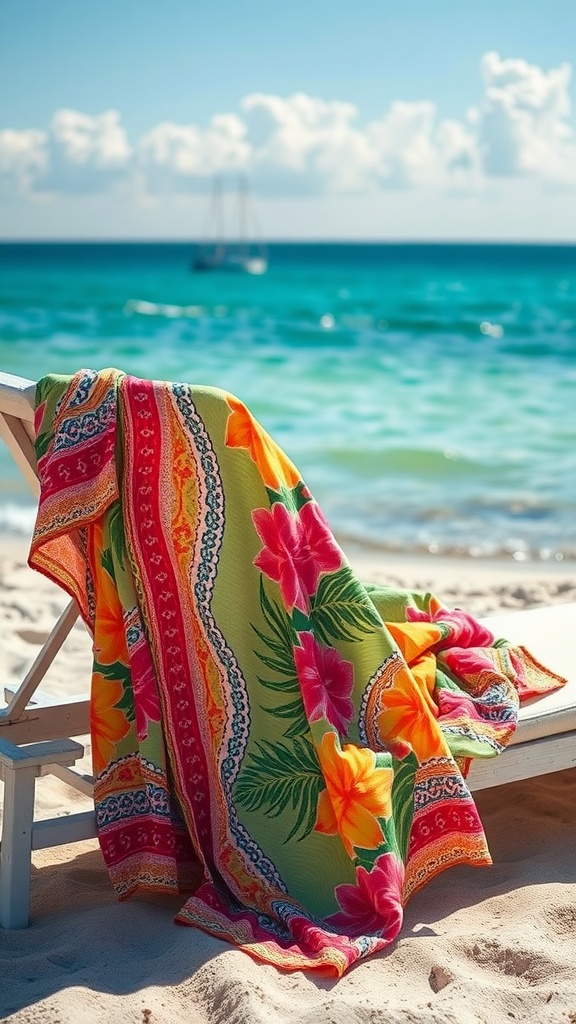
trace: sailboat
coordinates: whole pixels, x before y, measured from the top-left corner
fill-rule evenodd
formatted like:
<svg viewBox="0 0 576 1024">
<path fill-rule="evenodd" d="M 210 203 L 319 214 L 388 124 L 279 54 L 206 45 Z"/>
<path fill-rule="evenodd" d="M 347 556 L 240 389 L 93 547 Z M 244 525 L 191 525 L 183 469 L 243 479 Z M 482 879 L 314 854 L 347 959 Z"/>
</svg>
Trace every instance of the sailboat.
<svg viewBox="0 0 576 1024">
<path fill-rule="evenodd" d="M 238 180 L 237 202 L 238 237 L 236 241 L 226 240 L 224 197 L 221 179 L 215 176 L 213 183 L 210 216 L 210 240 L 204 243 L 192 264 L 192 271 L 215 271 L 261 275 L 267 272 L 268 264 L 267 251 L 263 243 L 251 239 L 251 234 L 257 234 L 257 220 L 246 179 L 242 177 Z"/>
</svg>

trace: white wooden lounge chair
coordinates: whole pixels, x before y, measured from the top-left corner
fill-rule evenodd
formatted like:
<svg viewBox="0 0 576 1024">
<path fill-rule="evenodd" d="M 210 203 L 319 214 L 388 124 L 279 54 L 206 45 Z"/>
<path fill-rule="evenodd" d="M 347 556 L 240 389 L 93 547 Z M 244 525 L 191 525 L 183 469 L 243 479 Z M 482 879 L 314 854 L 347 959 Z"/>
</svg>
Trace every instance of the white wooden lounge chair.
<svg viewBox="0 0 576 1024">
<path fill-rule="evenodd" d="M 45 821 L 34 821 L 34 779 L 43 774 L 53 773 L 86 794 L 91 792 L 91 781 L 79 776 L 71 768 L 83 755 L 83 746 L 72 739 L 89 733 L 89 679 L 83 695 L 57 703 L 37 689 L 78 616 L 72 601 L 59 619 L 27 675 L 18 688 L 6 688 L 7 707 L 0 710 L 0 780 L 4 782 L 4 813 L 0 852 L 0 927 L 11 928 L 28 926 L 31 851 L 93 837 L 96 833 L 94 812 L 87 812 Z M 570 680 L 565 687 L 522 707 L 519 727 L 509 748 L 498 758 L 473 764 L 469 780 L 472 789 L 477 790 L 576 766 L 576 603 L 490 617 L 483 620 L 493 633 L 528 647 L 537 659 Z M 9 450 L 37 495 L 39 491 L 33 442 L 34 382 L 0 373 L 0 431 Z"/>
<path fill-rule="evenodd" d="M 41 775 L 52 774 L 89 796 L 93 789 L 91 780 L 71 769 L 84 753 L 84 746 L 71 738 L 89 734 L 89 682 L 87 678 L 85 693 L 62 702 L 56 701 L 38 688 L 78 617 L 78 609 L 71 601 L 55 624 L 48 638 L 19 686 L 3 688 L 6 707 L 0 709 L 0 779 L 4 784 L 4 801 L 0 856 L 0 926 L 7 928 L 27 927 L 28 923 L 31 851 L 94 837 L 96 833 L 94 813 L 90 811 L 34 822 L 35 779 Z M 5 443 L 36 496 L 39 492 L 34 445 L 33 415 L 35 386 L 31 381 L 0 373 L 0 432 Z"/>
</svg>

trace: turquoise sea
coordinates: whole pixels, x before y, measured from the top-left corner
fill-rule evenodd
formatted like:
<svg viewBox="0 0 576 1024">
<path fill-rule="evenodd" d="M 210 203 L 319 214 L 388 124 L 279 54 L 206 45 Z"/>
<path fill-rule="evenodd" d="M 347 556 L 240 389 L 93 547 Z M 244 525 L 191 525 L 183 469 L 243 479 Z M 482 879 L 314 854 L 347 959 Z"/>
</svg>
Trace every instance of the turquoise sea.
<svg viewBox="0 0 576 1024">
<path fill-rule="evenodd" d="M 576 558 L 576 246 L 279 244 L 270 246 L 268 273 L 262 277 L 190 272 L 194 244 L 13 244 L 0 245 L 0 369 L 35 379 L 47 372 L 116 366 L 136 375 L 217 385 L 241 397 L 295 461 L 344 545 L 362 543 L 386 550 L 556 561 Z M 34 507 L 4 451 L 0 457 L 0 530 L 26 532 L 30 527 Z"/>
</svg>

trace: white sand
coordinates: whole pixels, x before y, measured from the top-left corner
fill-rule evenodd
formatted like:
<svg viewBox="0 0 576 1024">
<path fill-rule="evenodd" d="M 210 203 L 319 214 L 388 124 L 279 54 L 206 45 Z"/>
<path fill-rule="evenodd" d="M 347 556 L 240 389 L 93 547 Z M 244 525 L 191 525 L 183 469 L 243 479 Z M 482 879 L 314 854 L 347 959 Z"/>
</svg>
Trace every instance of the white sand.
<svg viewBox="0 0 576 1024">
<path fill-rule="evenodd" d="M 198 931 L 173 924 L 179 899 L 142 898 L 118 905 L 111 889 L 96 840 L 33 854 L 31 926 L 27 931 L 0 931 L 0 1020 L 21 1024 L 275 1024 L 385 1024 L 427 1022 L 438 1024 L 499 1024 L 506 1021 L 576 1023 L 576 771 L 569 771 L 476 794 L 495 864 L 489 869 L 457 868 L 439 877 L 410 903 L 399 940 L 390 950 L 356 966 L 339 982 L 320 980 L 301 973 L 283 974 Z M 531 607 L 576 600 L 576 567 L 561 565 L 493 564 L 396 559 L 349 552 L 362 578 L 433 590 L 446 600 L 481 615 L 508 608 Z M 3 682 L 16 681 L 25 671 L 66 598 L 23 565 L 23 548 L 5 541 L 0 544 L 0 654 Z M 89 675 L 90 644 L 82 627 L 75 628 L 44 687 L 59 696 L 76 692 Z M 42 816 L 70 813 L 88 803 L 54 778 L 38 782 L 37 813 Z"/>
</svg>

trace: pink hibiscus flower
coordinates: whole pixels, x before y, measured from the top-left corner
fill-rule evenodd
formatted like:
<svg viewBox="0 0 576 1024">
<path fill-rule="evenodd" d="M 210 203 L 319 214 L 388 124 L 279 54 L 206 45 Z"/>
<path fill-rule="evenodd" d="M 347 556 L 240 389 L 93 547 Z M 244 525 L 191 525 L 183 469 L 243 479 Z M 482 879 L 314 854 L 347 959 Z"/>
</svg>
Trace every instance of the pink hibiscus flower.
<svg viewBox="0 0 576 1024">
<path fill-rule="evenodd" d="M 161 711 L 156 678 L 150 652 L 145 643 L 141 641 L 130 653 L 130 663 L 135 713 L 137 738 L 140 742 L 148 736 L 148 723 L 160 721 Z"/>
<path fill-rule="evenodd" d="M 288 610 L 296 607 L 304 613 L 308 611 L 309 597 L 316 592 L 320 573 L 336 571 L 341 565 L 343 557 L 317 505 L 313 502 L 306 503 L 297 514 L 291 514 L 284 505 L 278 502 L 270 509 L 254 509 L 252 516 L 255 528 L 264 546 L 253 562 L 267 576 L 279 583 L 284 602 Z"/>
<path fill-rule="evenodd" d="M 326 923 L 350 936 L 371 935 L 382 935 L 391 942 L 398 934 L 402 925 L 403 911 L 401 899 L 404 876 L 404 866 L 394 853 L 385 853 L 378 857 L 370 873 L 362 866 L 356 867 L 356 885 L 342 884 L 336 887 L 335 892 L 341 911 L 326 918 Z"/>
<path fill-rule="evenodd" d="M 459 692 L 454 691 L 447 687 L 440 687 L 436 690 L 437 695 L 439 714 L 439 720 L 441 724 L 445 724 L 450 721 L 460 720 L 464 719 L 467 723 L 469 720 L 478 721 L 483 720 L 474 701 L 469 695 Z"/>
<path fill-rule="evenodd" d="M 486 654 L 482 648 L 471 648 L 455 647 L 444 651 L 438 664 L 444 664 L 452 674 L 462 681 L 478 683 L 483 674 L 488 673 L 491 678 L 500 675 L 493 662 Z"/>
<path fill-rule="evenodd" d="M 466 648 L 490 646 L 494 641 L 493 634 L 469 614 L 459 609 L 453 610 L 439 606 L 429 612 L 410 607 L 406 608 L 406 617 L 408 621 L 421 621 L 437 623 L 449 627 L 450 634 L 436 645 L 436 649 L 441 650 L 447 646 L 455 645 Z"/>
<path fill-rule="evenodd" d="M 294 658 L 307 717 L 311 723 L 325 717 L 337 730 L 339 734 L 344 735 L 353 715 L 353 706 L 351 695 L 354 680 L 353 665 L 344 659 L 335 648 L 320 646 L 311 632 L 302 632 L 298 634 L 301 647 L 294 647 Z"/>
</svg>

